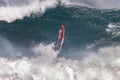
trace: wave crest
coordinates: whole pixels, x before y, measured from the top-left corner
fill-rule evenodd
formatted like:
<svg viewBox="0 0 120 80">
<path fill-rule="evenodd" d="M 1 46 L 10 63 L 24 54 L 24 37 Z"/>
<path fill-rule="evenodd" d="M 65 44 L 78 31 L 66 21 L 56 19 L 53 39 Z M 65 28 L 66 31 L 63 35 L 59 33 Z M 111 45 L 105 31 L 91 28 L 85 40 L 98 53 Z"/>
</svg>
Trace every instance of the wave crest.
<svg viewBox="0 0 120 80">
<path fill-rule="evenodd" d="M 73 0 L 75 1 L 71 0 L 28 0 L 30 1 L 26 0 L 21 0 L 23 1 L 15 0 L 2 0 L 0 6 L 0 21 L 4 21 L 11 22 L 15 21 L 17 19 L 22 19 L 27 16 L 28 17 L 30 17 L 31 14 L 38 14 L 42 15 L 46 10 L 47 9 L 56 7 L 58 5 L 69 6 L 69 5 L 73 6 L 72 5 L 74 6 L 77 5 L 82 6 L 86 6 L 91 8 L 104 9 L 111 9 L 118 8 L 119 10 L 120 6 L 119 5 L 120 1 L 116 0 L 118 1 L 110 0 L 107 1 L 101 0 L 102 1 L 98 0 L 95 1 L 91 0 Z M 106 4 L 108 5 L 103 5 Z"/>
<path fill-rule="evenodd" d="M 9 5 L 5 6 L 1 6 L 0 9 L 0 20 L 3 20 L 8 22 L 12 22 L 17 19 L 23 19 L 26 15 L 28 17 L 32 14 L 37 14 L 38 13 L 42 15 L 45 11 L 47 8 L 51 8 L 56 6 L 56 1 L 54 0 L 49 1 L 49 0 L 42 1 L 36 0 L 32 0 L 32 1 L 24 5 L 18 6 L 19 5 L 13 6 Z"/>
</svg>

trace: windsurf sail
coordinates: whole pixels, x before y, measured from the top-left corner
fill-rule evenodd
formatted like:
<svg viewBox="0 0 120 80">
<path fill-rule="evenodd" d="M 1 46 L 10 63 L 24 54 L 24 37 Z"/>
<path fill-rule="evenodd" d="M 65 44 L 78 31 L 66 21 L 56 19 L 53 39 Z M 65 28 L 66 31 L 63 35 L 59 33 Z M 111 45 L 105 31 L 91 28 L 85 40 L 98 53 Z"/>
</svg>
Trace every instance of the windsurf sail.
<svg viewBox="0 0 120 80">
<path fill-rule="evenodd" d="M 59 33 L 58 40 L 55 46 L 55 51 L 59 51 L 60 52 L 61 51 L 64 40 L 65 36 L 65 25 L 63 23 L 59 31 Z"/>
</svg>

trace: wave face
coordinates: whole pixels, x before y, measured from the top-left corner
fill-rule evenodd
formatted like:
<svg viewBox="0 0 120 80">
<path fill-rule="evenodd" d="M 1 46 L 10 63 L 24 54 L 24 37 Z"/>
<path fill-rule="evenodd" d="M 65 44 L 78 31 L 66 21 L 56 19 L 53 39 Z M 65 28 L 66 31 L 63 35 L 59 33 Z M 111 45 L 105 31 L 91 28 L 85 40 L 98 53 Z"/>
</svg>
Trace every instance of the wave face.
<svg viewBox="0 0 120 80">
<path fill-rule="evenodd" d="M 42 1 L 34 0 L 28 1 L 24 0 L 21 2 L 13 0 L 4 1 L 1 0 L 1 4 L 0 10 L 4 10 L 0 14 L 0 20 L 1 18 L 0 25 L 0 80 L 119 80 L 120 78 L 120 43 L 119 45 L 120 39 L 120 10 L 102 10 L 85 7 L 77 6 L 65 6 L 72 3 L 69 1 L 65 2 L 64 0 L 59 1 L 51 0 L 50 4 L 47 0 Z M 54 48 L 54 44 L 56 41 L 58 36 L 58 32 L 62 23 L 66 24 L 66 31 L 64 44 L 61 53 L 59 54 L 53 50 Z M 5 9 L 10 8 L 11 11 L 13 7 L 17 9 L 15 13 L 11 12 L 13 16 L 8 14 Z M 25 12 L 20 13 L 22 12 L 17 8 L 24 9 L 20 6 L 26 7 L 26 3 L 29 7 L 25 8 Z M 38 16 L 37 13 L 42 13 Z M 30 8 L 32 4 L 35 5 Z M 73 3 L 78 2 L 75 0 Z M 80 1 L 84 2 L 88 0 Z M 17 6 L 15 3 L 19 3 Z M 57 5 L 59 3 L 62 5 Z M 43 6 L 46 4 L 48 6 Z M 8 23 L 4 21 L 10 22 Z M 41 8 L 40 6 L 41 3 Z"/>
<path fill-rule="evenodd" d="M 0 3 L 0 21 L 4 21 L 11 22 L 15 21 L 17 19 L 23 19 L 25 17 L 29 17 L 33 14 L 39 15 L 39 16 L 44 14 L 47 9 L 54 8 L 59 5 L 64 6 L 77 6 L 75 5 L 81 6 L 85 6 L 90 8 L 103 9 L 120 9 L 120 2 L 119 0 L 113 1 L 115 0 L 106 0 L 108 1 L 102 0 L 73 0 L 75 1 L 71 0 L 19 0 L 21 1 L 17 0 L 1 0 Z"/>
</svg>

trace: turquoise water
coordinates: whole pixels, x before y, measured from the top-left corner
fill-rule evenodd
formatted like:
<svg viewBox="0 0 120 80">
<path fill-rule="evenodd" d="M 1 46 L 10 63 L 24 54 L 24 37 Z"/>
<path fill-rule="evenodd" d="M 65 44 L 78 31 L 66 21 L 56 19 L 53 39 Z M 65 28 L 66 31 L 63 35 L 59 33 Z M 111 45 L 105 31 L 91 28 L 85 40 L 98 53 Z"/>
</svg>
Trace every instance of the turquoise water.
<svg viewBox="0 0 120 80">
<path fill-rule="evenodd" d="M 75 5 L 73 6 L 57 5 L 53 7 L 47 8 L 42 6 L 41 11 L 37 12 L 36 7 L 31 10 L 31 8 L 37 5 L 37 3 L 33 6 L 29 5 L 30 9 L 26 9 L 26 6 L 21 9 L 13 5 L 11 2 L 10 8 L 12 4 L 12 10 L 8 8 L 6 9 L 0 7 L 0 76 L 1 80 L 9 79 L 14 80 L 14 79 L 21 80 L 119 80 L 120 78 L 119 70 L 120 66 L 120 39 L 120 9 L 102 9 L 86 7 L 79 6 Z M 59 53 L 54 51 L 54 45 L 56 42 L 58 37 L 58 33 L 62 23 L 66 24 L 65 25 L 65 38 L 64 43 L 62 48 L 62 52 Z M 8 14 L 6 12 L 7 10 L 12 13 Z M 20 9 L 20 11 L 16 9 Z M 37 1 L 39 0 L 34 0 Z M 48 3 L 50 2 L 45 2 Z"/>
<path fill-rule="evenodd" d="M 92 9 L 84 7 L 74 6 L 76 7 L 65 7 L 59 6 L 55 8 L 47 10 L 46 13 L 41 16 L 31 15 L 31 17 L 26 17 L 22 20 L 17 20 L 11 23 L 7 23 L 2 21 L 0 23 L 0 34 L 4 37 L 8 39 L 13 43 L 17 44 L 18 45 L 23 45 L 30 46 L 34 40 L 35 43 L 45 42 L 44 43 L 56 42 L 58 35 L 58 31 L 62 23 L 64 23 L 66 26 L 65 42 L 63 43 L 67 46 L 72 47 L 83 47 L 87 45 L 87 44 L 91 44 L 104 38 L 105 41 L 108 41 L 101 45 L 107 44 L 110 41 L 114 42 L 119 41 L 119 36 L 114 38 L 110 38 L 112 37 L 106 32 L 106 29 L 110 23 L 118 23 L 120 18 L 119 14 L 120 12 L 119 10 L 113 11 L 115 10 L 108 11 L 110 10 L 100 10 Z M 112 44 L 111 42 L 110 44 Z"/>
</svg>

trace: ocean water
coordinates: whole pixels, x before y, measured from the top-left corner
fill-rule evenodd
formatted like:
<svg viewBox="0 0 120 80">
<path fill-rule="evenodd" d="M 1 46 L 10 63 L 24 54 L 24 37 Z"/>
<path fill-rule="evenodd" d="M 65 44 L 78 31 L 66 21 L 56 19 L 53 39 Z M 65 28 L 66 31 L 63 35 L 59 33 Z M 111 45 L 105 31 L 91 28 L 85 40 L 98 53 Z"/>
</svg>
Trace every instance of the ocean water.
<svg viewBox="0 0 120 80">
<path fill-rule="evenodd" d="M 120 9 L 119 0 L 113 1 L 115 0 L 107 0 L 109 1 L 101 0 L 73 0 L 75 1 L 69 0 L 1 0 L 0 3 L 0 80 L 120 80 Z M 61 53 L 59 53 L 54 51 L 54 45 L 57 40 L 60 27 L 64 22 L 65 26 L 65 38 Z"/>
</svg>

